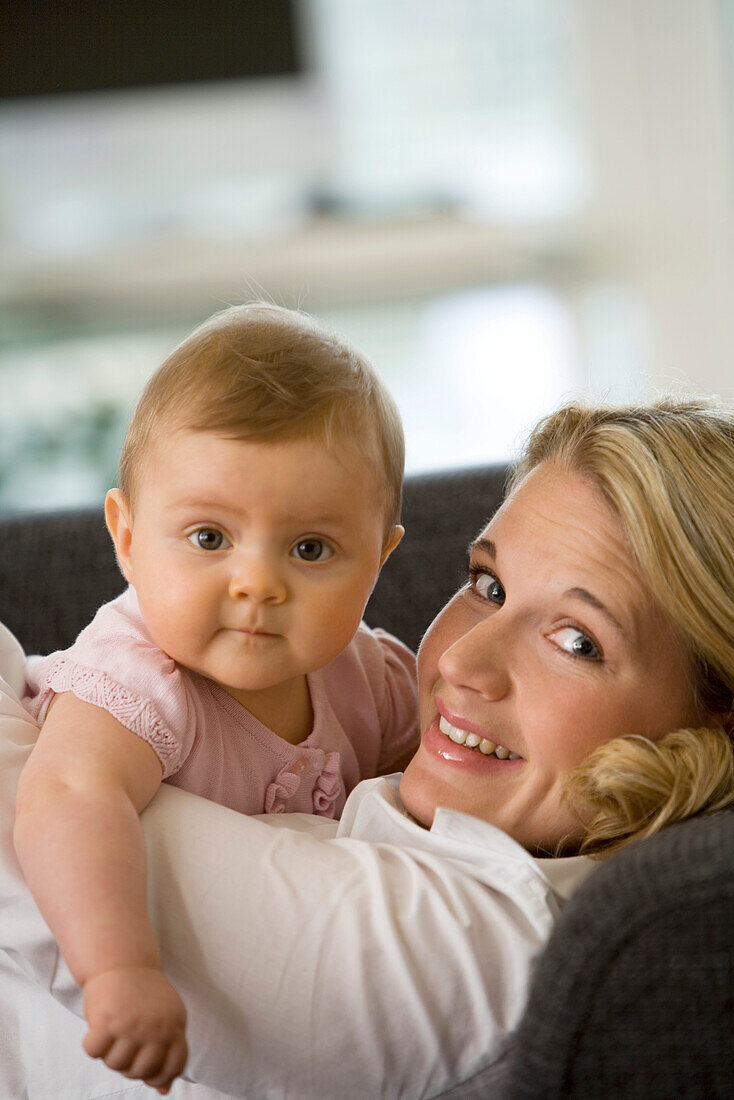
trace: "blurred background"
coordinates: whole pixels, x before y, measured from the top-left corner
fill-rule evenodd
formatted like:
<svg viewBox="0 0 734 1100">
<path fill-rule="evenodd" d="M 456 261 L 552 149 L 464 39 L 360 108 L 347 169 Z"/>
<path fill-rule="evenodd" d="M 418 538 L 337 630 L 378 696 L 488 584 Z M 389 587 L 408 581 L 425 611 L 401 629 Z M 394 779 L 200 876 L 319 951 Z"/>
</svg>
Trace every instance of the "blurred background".
<svg viewBox="0 0 734 1100">
<path fill-rule="evenodd" d="M 511 458 L 532 423 L 573 392 L 622 400 L 683 387 L 734 397 L 734 252 L 732 236 L 734 145 L 734 0 L 228 0 L 106 3 L 3 0 L 0 13 L 0 510 L 17 511 L 97 504 L 113 483 L 122 433 L 138 392 L 169 349 L 197 323 L 221 307 L 256 297 L 300 307 L 337 326 L 372 358 L 391 386 L 405 418 L 410 472 L 473 465 Z"/>
</svg>

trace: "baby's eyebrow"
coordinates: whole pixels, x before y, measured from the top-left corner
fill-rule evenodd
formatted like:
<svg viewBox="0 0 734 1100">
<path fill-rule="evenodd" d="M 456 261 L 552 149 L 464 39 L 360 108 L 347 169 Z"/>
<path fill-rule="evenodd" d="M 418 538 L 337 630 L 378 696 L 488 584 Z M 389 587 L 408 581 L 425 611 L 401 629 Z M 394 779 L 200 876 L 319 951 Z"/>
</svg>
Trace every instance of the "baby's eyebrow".
<svg viewBox="0 0 734 1100">
<path fill-rule="evenodd" d="M 230 515 L 243 515 L 237 507 L 233 507 L 230 498 L 219 498 L 215 496 L 185 496 L 168 502 L 163 507 L 163 511 L 170 512 L 196 510 L 202 512 L 216 511 Z M 292 514 L 289 519 L 294 525 L 303 527 L 304 530 L 324 528 L 340 529 L 347 525 L 344 516 L 337 513 L 325 512 L 305 515 Z"/>
<path fill-rule="evenodd" d="M 224 502 L 220 501 L 212 497 L 198 496 L 186 496 L 167 501 L 163 506 L 164 510 L 171 511 L 179 509 L 205 509 L 224 506 Z"/>
</svg>

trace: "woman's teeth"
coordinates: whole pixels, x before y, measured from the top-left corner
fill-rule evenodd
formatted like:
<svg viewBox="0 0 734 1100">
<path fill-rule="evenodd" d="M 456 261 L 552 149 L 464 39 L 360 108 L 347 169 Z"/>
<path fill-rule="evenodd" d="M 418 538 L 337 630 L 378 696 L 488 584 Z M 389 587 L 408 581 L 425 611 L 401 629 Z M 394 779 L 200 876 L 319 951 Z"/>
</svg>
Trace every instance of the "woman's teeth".
<svg viewBox="0 0 734 1100">
<path fill-rule="evenodd" d="M 471 748 L 476 748 L 484 755 L 493 755 L 502 760 L 508 759 L 513 760 L 519 759 L 519 755 L 510 751 L 505 747 L 497 744 L 472 732 L 468 732 L 449 723 L 445 717 L 439 716 L 439 729 L 455 743 Z"/>
</svg>

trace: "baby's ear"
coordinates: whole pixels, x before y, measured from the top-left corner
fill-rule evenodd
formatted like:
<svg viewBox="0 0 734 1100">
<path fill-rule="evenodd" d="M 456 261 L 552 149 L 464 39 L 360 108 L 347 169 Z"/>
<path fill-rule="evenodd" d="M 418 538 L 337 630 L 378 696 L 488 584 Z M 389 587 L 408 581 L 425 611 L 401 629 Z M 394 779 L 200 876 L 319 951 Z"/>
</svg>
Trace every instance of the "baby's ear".
<svg viewBox="0 0 734 1100">
<path fill-rule="evenodd" d="M 119 488 L 112 488 L 105 496 L 105 521 L 113 542 L 119 567 L 128 583 L 133 583 L 132 559 L 131 554 L 132 524 L 132 515 L 128 500 Z"/>
<path fill-rule="evenodd" d="M 387 559 L 393 551 L 399 544 L 405 533 L 405 529 L 400 525 L 395 525 L 386 539 L 383 545 L 380 561 L 380 567 L 382 567 Z"/>
</svg>

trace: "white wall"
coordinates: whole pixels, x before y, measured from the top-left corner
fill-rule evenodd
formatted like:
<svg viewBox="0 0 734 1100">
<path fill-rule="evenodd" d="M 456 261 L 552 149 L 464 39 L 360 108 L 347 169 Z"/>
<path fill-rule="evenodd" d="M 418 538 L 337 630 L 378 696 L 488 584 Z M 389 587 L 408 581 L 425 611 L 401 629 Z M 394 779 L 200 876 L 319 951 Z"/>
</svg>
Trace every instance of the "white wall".
<svg viewBox="0 0 734 1100">
<path fill-rule="evenodd" d="M 731 100 L 727 83 L 727 56 L 723 35 L 723 4 L 708 0 L 575 0 L 582 49 L 586 139 L 594 175 L 593 202 L 587 213 L 591 237 L 597 241 L 598 255 L 610 272 L 615 270 L 642 294 L 652 334 L 647 369 L 651 386 L 660 387 L 680 378 L 699 388 L 734 397 L 734 253 L 732 229 L 732 161 Z"/>
</svg>

